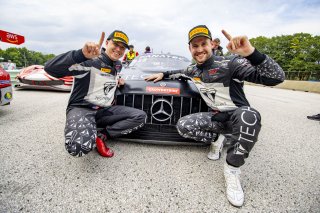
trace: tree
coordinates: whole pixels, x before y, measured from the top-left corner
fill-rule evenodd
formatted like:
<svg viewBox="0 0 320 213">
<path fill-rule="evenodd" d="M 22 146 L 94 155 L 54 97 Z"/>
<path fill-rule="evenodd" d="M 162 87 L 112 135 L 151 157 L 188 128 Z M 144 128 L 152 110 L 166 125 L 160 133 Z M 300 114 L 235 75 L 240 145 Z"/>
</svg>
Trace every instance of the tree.
<svg viewBox="0 0 320 213">
<path fill-rule="evenodd" d="M 46 55 L 39 52 L 33 51 L 31 51 L 24 47 L 22 48 L 18 48 L 10 47 L 12 48 L 8 48 L 5 50 L 1 50 L 0 48 L 0 55 L 3 59 L 3 61 L 7 61 L 11 60 L 14 63 L 16 63 L 17 67 L 23 67 L 32 65 L 36 64 L 40 65 L 44 65 L 44 63 L 55 56 L 54 54 L 50 54 Z"/>
<path fill-rule="evenodd" d="M 270 38 L 259 36 L 259 37 L 250 39 L 251 44 L 262 52 L 268 55 L 277 61 L 284 70 L 287 71 L 294 72 L 299 71 L 299 77 L 294 78 L 299 80 L 308 79 L 306 76 L 310 76 L 312 73 L 316 73 L 320 72 L 320 36 L 313 36 L 307 33 L 297 33 L 292 35 L 286 35 L 278 36 Z"/>
</svg>

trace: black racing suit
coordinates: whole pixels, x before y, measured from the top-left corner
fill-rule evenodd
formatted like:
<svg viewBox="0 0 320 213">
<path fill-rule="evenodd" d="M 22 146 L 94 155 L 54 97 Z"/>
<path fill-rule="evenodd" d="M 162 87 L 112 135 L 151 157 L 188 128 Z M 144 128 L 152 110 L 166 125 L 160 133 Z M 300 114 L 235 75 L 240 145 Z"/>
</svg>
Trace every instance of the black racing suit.
<svg viewBox="0 0 320 213">
<path fill-rule="evenodd" d="M 54 58 L 46 63 L 45 68 L 46 72 L 55 77 L 60 78 L 66 76 L 74 76 L 73 86 L 67 108 L 65 132 L 65 146 L 70 155 L 77 156 L 81 156 L 87 153 L 93 149 L 97 135 L 97 127 L 99 128 L 110 137 L 116 137 L 127 134 L 143 126 L 147 115 L 144 111 L 129 107 L 113 105 L 115 93 L 117 86 L 118 79 L 117 74 L 121 70 L 122 66 L 120 61 L 112 61 L 105 53 L 104 48 L 100 56 L 96 58 L 88 60 L 83 54 L 81 49 L 62 54 Z"/>
<path fill-rule="evenodd" d="M 261 125 L 261 120 L 260 113 L 251 107 L 245 96 L 243 89 L 243 81 L 247 81 L 270 86 L 276 85 L 284 81 L 285 77 L 283 70 L 273 59 L 255 50 L 251 55 L 245 58 L 238 56 L 221 57 L 213 56 L 201 65 L 191 65 L 185 70 L 169 71 L 164 73 L 164 77 L 175 77 L 183 76 L 192 80 L 199 91 L 202 97 L 206 102 L 208 106 L 212 108 L 212 112 L 207 112 L 192 114 L 181 118 L 177 123 L 178 132 L 185 137 L 194 139 L 198 141 L 210 142 L 214 139 L 217 132 L 224 133 L 228 132 L 228 126 L 230 127 L 232 135 L 233 145 L 228 149 L 227 162 L 234 166 L 240 166 L 244 164 L 244 159 L 248 157 L 249 153 L 257 140 Z"/>
</svg>

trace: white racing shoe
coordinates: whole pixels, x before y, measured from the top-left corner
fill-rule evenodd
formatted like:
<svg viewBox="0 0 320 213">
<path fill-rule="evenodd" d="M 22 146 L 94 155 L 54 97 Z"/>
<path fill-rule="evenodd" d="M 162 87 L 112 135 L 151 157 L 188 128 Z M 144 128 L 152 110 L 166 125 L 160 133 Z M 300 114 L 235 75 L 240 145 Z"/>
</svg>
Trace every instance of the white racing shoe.
<svg viewBox="0 0 320 213">
<path fill-rule="evenodd" d="M 220 134 L 218 139 L 216 140 L 218 141 L 212 142 L 211 143 L 209 152 L 207 156 L 210 160 L 217 160 L 221 157 L 221 153 L 223 146 L 224 142 L 226 139 L 224 135 Z"/>
<path fill-rule="evenodd" d="M 240 172 L 241 174 L 240 168 L 234 167 L 225 163 L 224 166 L 224 171 L 226 190 L 226 195 L 228 200 L 233 206 L 240 207 L 243 205 L 244 201 L 244 194 L 243 190 L 241 186 L 240 179 Z"/>
</svg>

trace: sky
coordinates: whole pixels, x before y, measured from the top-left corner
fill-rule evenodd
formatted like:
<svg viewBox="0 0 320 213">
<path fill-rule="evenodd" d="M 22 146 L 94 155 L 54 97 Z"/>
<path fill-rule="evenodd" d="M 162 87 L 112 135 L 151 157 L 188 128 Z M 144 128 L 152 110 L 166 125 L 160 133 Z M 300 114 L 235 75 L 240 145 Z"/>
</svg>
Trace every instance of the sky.
<svg viewBox="0 0 320 213">
<path fill-rule="evenodd" d="M 214 38 L 219 37 L 225 52 L 227 40 L 220 31 L 224 29 L 233 36 L 246 35 L 250 38 L 261 36 L 270 37 L 304 32 L 314 35 L 320 35 L 320 0 L 219 0 L 162 0 L 158 1 L 146 0 L 92 0 L 88 1 L 78 0 L 0 0 L 0 30 L 6 31 L 25 36 L 25 43 L 19 46 L 0 42 L 0 48 L 5 49 L 9 47 L 25 47 L 30 50 L 41 52 L 45 54 L 58 54 L 81 48 L 87 41 L 98 42 L 102 31 L 108 35 L 115 29 L 124 31 L 129 37 L 129 43 L 134 45 L 136 51 L 143 52 L 146 46 L 150 46 L 154 53 L 171 53 L 191 58 L 188 48 L 188 30 L 197 25 L 208 25 Z"/>
</svg>

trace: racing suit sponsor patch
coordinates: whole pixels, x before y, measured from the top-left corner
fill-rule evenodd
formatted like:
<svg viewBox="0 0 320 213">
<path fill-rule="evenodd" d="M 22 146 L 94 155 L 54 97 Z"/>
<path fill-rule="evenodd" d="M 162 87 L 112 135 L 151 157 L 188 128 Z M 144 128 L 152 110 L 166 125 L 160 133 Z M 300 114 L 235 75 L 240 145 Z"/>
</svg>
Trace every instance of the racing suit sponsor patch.
<svg viewBox="0 0 320 213">
<path fill-rule="evenodd" d="M 109 68 L 101 68 L 101 72 L 108 73 L 112 72 L 111 71 L 111 69 Z"/>
<path fill-rule="evenodd" d="M 119 73 L 122 68 L 122 65 L 121 64 L 117 64 L 116 63 L 115 68 Z"/>
<path fill-rule="evenodd" d="M 209 75 L 213 75 L 216 74 L 219 69 L 220 68 L 213 68 L 215 69 L 211 69 L 208 71 Z"/>
</svg>

